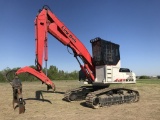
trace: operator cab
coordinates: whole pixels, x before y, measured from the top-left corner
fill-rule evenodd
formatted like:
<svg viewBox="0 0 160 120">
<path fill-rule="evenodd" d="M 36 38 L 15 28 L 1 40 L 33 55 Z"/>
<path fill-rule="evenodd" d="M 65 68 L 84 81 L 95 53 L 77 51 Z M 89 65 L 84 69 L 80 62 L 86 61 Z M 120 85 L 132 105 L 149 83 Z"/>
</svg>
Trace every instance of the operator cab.
<svg viewBox="0 0 160 120">
<path fill-rule="evenodd" d="M 117 65 L 117 64 L 119 61 L 120 60 L 119 45 L 111 42 L 110 41 L 106 41 L 98 37 L 99 38 L 96 38 L 90 41 L 92 44 L 92 49 L 93 59 L 93 63 L 95 66 L 108 65 Z"/>
<path fill-rule="evenodd" d="M 120 58 L 119 45 L 109 41 L 104 40 L 98 37 L 94 39 L 93 39 L 90 41 L 92 45 L 92 53 L 93 63 L 95 67 L 95 72 L 96 76 L 95 81 L 93 84 L 100 85 L 106 85 L 112 83 L 135 83 L 136 78 L 134 73 L 132 72 L 127 68 L 121 68 L 120 62 Z"/>
</svg>

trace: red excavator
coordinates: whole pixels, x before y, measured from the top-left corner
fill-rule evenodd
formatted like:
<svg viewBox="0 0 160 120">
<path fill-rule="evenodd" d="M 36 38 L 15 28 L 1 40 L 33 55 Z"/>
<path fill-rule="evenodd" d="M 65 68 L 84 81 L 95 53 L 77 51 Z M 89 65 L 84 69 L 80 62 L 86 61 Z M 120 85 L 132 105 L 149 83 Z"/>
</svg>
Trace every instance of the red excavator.
<svg viewBox="0 0 160 120">
<path fill-rule="evenodd" d="M 119 45 L 109 41 L 104 40 L 98 37 L 90 41 L 92 45 L 92 52 L 93 56 L 92 57 L 86 48 L 80 40 L 63 24 L 47 6 L 44 6 L 39 12 L 34 22 L 35 26 L 36 56 L 35 62 L 36 64 L 36 69 L 29 67 L 24 67 L 19 69 L 16 73 L 17 74 L 23 73 L 27 72 L 35 76 L 41 80 L 41 81 L 47 85 L 47 89 L 51 88 L 55 91 L 55 86 L 53 82 L 42 72 L 42 68 L 43 58 L 47 66 L 48 54 L 48 45 L 47 34 L 49 33 L 58 40 L 65 46 L 69 47 L 74 52 L 74 56 L 77 60 L 79 64 L 81 69 L 79 73 L 79 79 L 84 81 L 84 83 L 91 84 L 67 91 L 64 96 L 64 99 L 68 101 L 73 101 L 81 99 L 85 99 L 86 103 L 89 107 L 96 108 L 105 106 L 109 105 L 126 103 L 131 102 L 137 102 L 139 99 L 139 92 L 131 89 L 121 88 L 109 88 L 109 84 L 120 83 L 136 83 L 136 77 L 134 73 L 127 68 L 120 68 L 120 60 Z"/>
</svg>

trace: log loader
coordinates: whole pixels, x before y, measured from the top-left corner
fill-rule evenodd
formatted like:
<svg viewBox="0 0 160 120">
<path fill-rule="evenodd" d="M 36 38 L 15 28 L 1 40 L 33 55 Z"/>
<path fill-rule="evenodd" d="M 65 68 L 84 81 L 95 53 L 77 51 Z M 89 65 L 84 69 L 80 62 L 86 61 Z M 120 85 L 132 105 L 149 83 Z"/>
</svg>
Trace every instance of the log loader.
<svg viewBox="0 0 160 120">
<path fill-rule="evenodd" d="M 36 69 L 27 66 L 19 69 L 15 74 L 20 74 L 26 72 L 31 74 L 39 78 L 42 82 L 46 84 L 48 89 L 53 88 L 55 91 L 55 85 L 42 71 L 43 58 L 47 66 L 48 54 L 48 39 L 47 34 L 49 33 L 65 46 L 69 47 L 73 52 L 75 57 L 79 64 L 81 69 L 79 73 L 79 79 L 84 81 L 84 83 L 91 84 L 90 86 L 88 85 L 84 86 L 74 89 L 66 91 L 65 96 L 64 94 L 64 99 L 68 101 L 73 101 L 81 99 L 86 99 L 86 105 L 92 108 L 97 108 L 101 107 L 115 104 L 119 104 L 131 102 L 137 102 L 139 99 L 139 92 L 135 90 L 123 88 L 109 88 L 109 84 L 114 84 L 121 83 L 125 84 L 132 83 L 136 83 L 136 74 L 131 71 L 127 68 L 121 68 L 120 59 L 119 45 L 109 41 L 104 40 L 99 37 L 90 40 L 92 47 L 92 57 L 86 48 L 80 40 L 65 26 L 47 6 L 44 6 L 39 12 L 36 17 L 34 22 L 35 24 L 35 30 L 36 52 L 35 50 L 36 57 L 35 61 Z"/>
</svg>

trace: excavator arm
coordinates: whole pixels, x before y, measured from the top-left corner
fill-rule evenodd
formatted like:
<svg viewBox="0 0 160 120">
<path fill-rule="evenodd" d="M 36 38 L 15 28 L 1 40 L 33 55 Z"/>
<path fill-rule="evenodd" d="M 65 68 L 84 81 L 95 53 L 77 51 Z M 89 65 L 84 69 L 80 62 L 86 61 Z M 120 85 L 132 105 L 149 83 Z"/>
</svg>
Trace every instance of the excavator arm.
<svg viewBox="0 0 160 120">
<path fill-rule="evenodd" d="M 40 80 L 48 85 L 53 86 L 51 85 L 52 83 L 51 81 L 42 71 L 43 58 L 45 62 L 46 61 L 48 60 L 48 39 L 47 34 L 49 33 L 58 40 L 64 45 L 69 47 L 73 50 L 74 56 L 77 60 L 82 70 L 83 71 L 90 82 L 93 82 L 95 78 L 95 72 L 94 74 L 95 69 L 93 64 L 92 63 L 92 58 L 85 46 L 82 43 L 64 24 L 48 9 L 47 8 L 43 8 L 36 17 L 35 21 L 35 32 L 36 50 L 35 52 L 36 56 L 36 61 L 35 59 L 36 66 L 36 70 L 32 68 L 28 67 L 21 68 L 15 73 L 19 74 L 25 72 L 27 72 L 39 78 Z M 84 65 L 81 64 L 79 60 L 79 58 L 83 61 Z"/>
</svg>

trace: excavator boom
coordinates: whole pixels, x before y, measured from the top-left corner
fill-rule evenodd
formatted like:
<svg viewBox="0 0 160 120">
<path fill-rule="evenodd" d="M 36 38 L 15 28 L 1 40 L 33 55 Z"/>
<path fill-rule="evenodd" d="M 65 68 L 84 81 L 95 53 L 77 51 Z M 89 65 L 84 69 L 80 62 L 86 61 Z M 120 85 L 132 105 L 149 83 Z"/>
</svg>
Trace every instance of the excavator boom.
<svg viewBox="0 0 160 120">
<path fill-rule="evenodd" d="M 94 81 L 94 67 L 92 63 L 92 58 L 85 46 L 82 43 L 64 24 L 48 9 L 44 8 L 38 15 L 35 20 L 36 39 L 36 52 L 37 68 L 39 72 L 41 70 L 43 55 L 44 53 L 44 60 L 46 61 L 48 60 L 47 37 L 47 33 L 49 33 L 62 43 L 64 45 L 69 47 L 73 50 L 75 58 L 76 57 L 77 57 L 81 58 L 84 63 L 84 65 L 81 65 L 81 67 L 88 77 L 88 79 L 90 79 Z"/>
<path fill-rule="evenodd" d="M 42 71 L 43 58 L 45 62 L 46 61 L 48 60 L 48 39 L 47 34 L 49 33 L 58 40 L 64 45 L 71 48 L 73 50 L 74 56 L 77 60 L 82 70 L 85 74 L 88 79 L 92 83 L 95 79 L 95 68 L 92 61 L 92 58 L 88 51 L 81 41 L 56 17 L 56 15 L 48 9 L 47 8 L 43 8 L 38 14 L 35 19 L 34 24 L 35 22 L 35 31 L 36 51 L 35 50 L 36 57 L 35 62 L 36 66 L 36 70 L 27 66 L 19 69 L 16 73 L 18 74 L 22 73 L 27 72 L 35 76 L 41 80 L 41 81 L 50 86 L 53 88 L 53 83 Z M 79 60 L 80 59 L 82 60 L 84 64 L 82 65 Z"/>
</svg>

